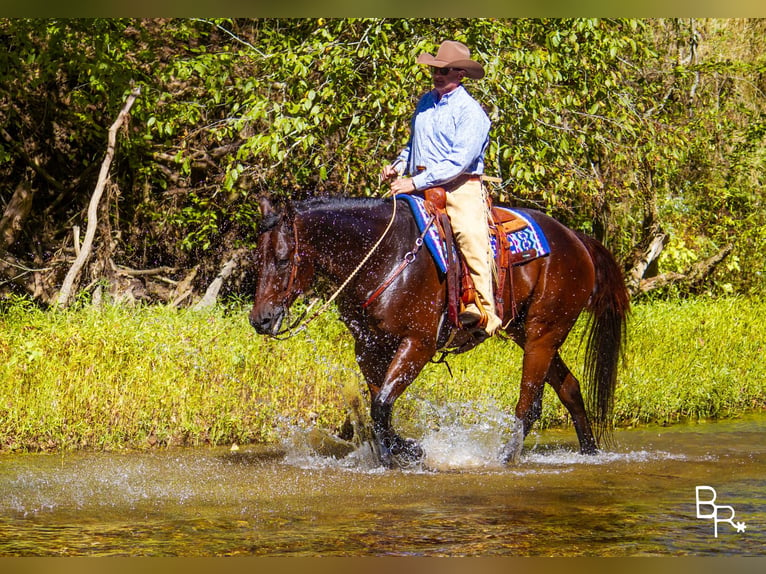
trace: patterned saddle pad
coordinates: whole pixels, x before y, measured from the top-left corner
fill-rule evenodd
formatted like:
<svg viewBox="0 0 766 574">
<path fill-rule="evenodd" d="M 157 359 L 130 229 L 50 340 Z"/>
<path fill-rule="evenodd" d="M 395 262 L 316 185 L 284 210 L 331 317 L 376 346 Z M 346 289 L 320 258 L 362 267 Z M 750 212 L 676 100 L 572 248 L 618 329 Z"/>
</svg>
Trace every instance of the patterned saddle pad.
<svg viewBox="0 0 766 574">
<path fill-rule="evenodd" d="M 526 215 L 519 211 L 503 207 L 502 209 L 510 212 L 527 223 L 526 227 L 519 230 L 507 233 L 510 252 L 515 263 L 520 263 L 548 255 L 550 251 L 548 241 L 537 223 Z M 447 255 L 445 246 L 439 236 L 436 226 L 432 225 L 424 238 L 424 242 L 440 270 L 445 274 L 447 269 Z M 405 200 L 411 208 L 420 232 L 424 229 L 430 217 L 425 208 L 423 198 L 417 195 L 401 194 L 396 197 Z M 497 242 L 495 237 L 491 236 L 492 253 L 497 254 Z"/>
</svg>

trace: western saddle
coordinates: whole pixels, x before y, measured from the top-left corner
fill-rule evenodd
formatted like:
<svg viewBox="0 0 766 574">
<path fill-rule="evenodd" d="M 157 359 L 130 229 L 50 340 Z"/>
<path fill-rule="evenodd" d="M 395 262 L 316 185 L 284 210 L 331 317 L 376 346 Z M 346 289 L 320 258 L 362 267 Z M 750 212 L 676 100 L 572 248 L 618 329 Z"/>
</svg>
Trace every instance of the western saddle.
<svg viewBox="0 0 766 574">
<path fill-rule="evenodd" d="M 447 272 L 448 316 L 451 322 L 458 327 L 462 326 L 458 317 L 464 307 L 475 300 L 475 287 L 463 258 L 456 246 L 450 222 L 446 212 L 446 190 L 442 187 L 435 187 L 424 190 L 425 208 L 434 219 L 434 223 L 446 248 L 447 260 Z M 491 198 L 487 196 L 488 209 L 491 217 L 488 223 L 490 235 L 495 238 L 497 248 L 495 255 L 495 267 L 493 271 L 493 282 L 496 310 L 498 317 L 504 317 L 505 302 L 503 296 L 506 280 L 512 280 L 510 270 L 513 265 L 527 259 L 528 255 L 523 254 L 515 256 L 511 255 L 508 238 L 509 234 L 527 227 L 527 222 L 516 216 L 510 210 L 500 209 L 492 205 Z M 515 305 L 513 309 L 515 315 Z"/>
</svg>

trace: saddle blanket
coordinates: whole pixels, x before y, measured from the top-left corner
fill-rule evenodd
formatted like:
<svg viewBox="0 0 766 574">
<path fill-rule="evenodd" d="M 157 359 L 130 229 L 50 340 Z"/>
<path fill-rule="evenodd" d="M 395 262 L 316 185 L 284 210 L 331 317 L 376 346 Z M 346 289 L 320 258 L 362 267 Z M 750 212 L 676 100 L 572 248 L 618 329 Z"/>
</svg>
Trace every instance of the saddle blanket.
<svg viewBox="0 0 766 574">
<path fill-rule="evenodd" d="M 502 209 L 510 212 L 527 223 L 525 228 L 507 234 L 511 254 L 518 254 L 534 252 L 534 256 L 530 256 L 522 261 L 527 261 L 538 257 L 547 256 L 550 252 L 550 248 L 546 238 L 536 221 L 517 210 L 503 207 Z M 441 272 L 446 273 L 447 267 L 447 257 L 446 248 L 439 236 L 436 225 L 432 225 L 424 238 L 424 242 Z M 424 206 L 424 199 L 420 196 L 405 194 L 400 194 L 396 197 L 404 199 L 409 205 L 413 213 L 420 232 L 422 232 L 430 218 Z M 491 243 L 493 254 L 497 255 L 497 242 L 495 237 L 491 235 Z"/>
</svg>

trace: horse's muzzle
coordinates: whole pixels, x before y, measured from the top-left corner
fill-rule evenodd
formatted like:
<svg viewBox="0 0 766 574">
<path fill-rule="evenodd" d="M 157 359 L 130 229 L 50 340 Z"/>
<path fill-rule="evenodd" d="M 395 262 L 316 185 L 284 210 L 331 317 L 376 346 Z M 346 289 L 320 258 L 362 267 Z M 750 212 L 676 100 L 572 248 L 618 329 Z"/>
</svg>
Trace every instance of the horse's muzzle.
<svg viewBox="0 0 766 574">
<path fill-rule="evenodd" d="M 285 311 L 283 306 L 271 306 L 257 311 L 253 309 L 249 316 L 250 323 L 257 333 L 261 335 L 269 335 L 273 336 L 278 334 L 281 327 Z"/>
</svg>

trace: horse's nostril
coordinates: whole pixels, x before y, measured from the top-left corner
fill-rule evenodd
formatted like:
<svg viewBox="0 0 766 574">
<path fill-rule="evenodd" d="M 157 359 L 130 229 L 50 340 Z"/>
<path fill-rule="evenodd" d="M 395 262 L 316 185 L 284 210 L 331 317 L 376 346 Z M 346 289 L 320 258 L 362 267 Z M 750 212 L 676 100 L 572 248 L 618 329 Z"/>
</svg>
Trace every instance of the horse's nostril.
<svg viewBox="0 0 766 574">
<path fill-rule="evenodd" d="M 251 313 L 249 317 L 249 322 L 258 334 L 273 334 L 281 322 L 282 310 L 278 307 L 275 308 L 267 309 L 257 313 Z"/>
<path fill-rule="evenodd" d="M 250 316 L 250 323 L 257 333 L 261 334 L 265 334 L 269 333 L 270 329 L 271 319 L 267 317 L 254 317 Z"/>
</svg>

